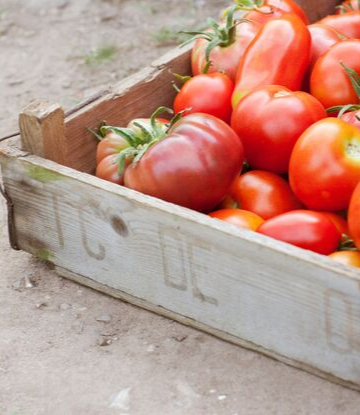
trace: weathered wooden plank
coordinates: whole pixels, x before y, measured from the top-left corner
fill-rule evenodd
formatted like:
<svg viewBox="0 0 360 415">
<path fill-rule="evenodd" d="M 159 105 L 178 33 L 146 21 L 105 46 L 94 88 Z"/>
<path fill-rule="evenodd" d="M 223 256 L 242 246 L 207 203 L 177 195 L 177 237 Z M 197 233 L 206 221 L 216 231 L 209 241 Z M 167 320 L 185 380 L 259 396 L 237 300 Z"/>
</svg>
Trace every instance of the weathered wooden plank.
<svg viewBox="0 0 360 415">
<path fill-rule="evenodd" d="M 323 375 L 330 379 L 336 378 L 349 386 L 360 388 L 360 271 L 345 267 L 321 256 L 209 218 L 204 215 L 149 197 L 33 156 L 23 156 L 8 152 L 0 156 L 5 186 L 15 206 L 14 216 L 19 247 L 24 250 L 52 262 L 57 266 L 94 282 L 94 288 L 109 287 L 110 293 L 125 293 L 129 302 L 133 298 L 139 299 L 138 304 L 158 311 L 162 309 L 179 319 L 185 318 L 195 322 L 194 326 L 203 328 L 221 337 L 237 338 L 236 343 L 243 344 L 298 367 Z"/>
<path fill-rule="evenodd" d="M 76 165 L 77 170 L 87 172 L 93 172 L 95 168 L 95 157 L 97 142 L 87 128 L 97 128 L 100 123 L 105 120 L 110 124 L 122 126 L 126 126 L 133 117 L 148 117 L 160 106 L 172 107 L 173 100 L 176 93 L 172 86 L 173 73 L 190 74 L 190 61 L 189 57 L 191 46 L 187 46 L 183 48 L 176 48 L 136 74 L 125 79 L 109 89 L 109 92 L 90 104 L 71 114 L 66 120 L 66 132 L 69 144 L 69 165 Z"/>
<path fill-rule="evenodd" d="M 52 104 L 42 101 L 34 101 L 23 110 L 19 117 L 19 123 L 22 148 L 34 154 L 67 166 L 76 168 L 76 165 L 73 166 L 68 159 L 68 140 L 65 134 L 64 117 L 64 113 L 61 107 L 57 104 Z"/>
</svg>

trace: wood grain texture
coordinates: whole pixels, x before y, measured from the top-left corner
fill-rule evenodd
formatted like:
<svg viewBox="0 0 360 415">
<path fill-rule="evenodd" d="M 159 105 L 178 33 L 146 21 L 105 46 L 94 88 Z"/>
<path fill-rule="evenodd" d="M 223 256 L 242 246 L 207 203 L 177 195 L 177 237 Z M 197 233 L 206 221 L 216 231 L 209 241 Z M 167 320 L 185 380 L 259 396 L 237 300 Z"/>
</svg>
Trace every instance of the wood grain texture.
<svg viewBox="0 0 360 415">
<path fill-rule="evenodd" d="M 60 164 L 71 166 L 68 162 L 68 151 L 67 138 L 65 134 L 64 119 L 64 113 L 61 107 L 57 104 L 52 104 L 42 101 L 34 101 L 23 110 L 19 117 L 19 122 L 21 138 L 21 142 L 23 149 L 37 155 L 54 161 Z"/>
<path fill-rule="evenodd" d="M 94 288 L 124 297 L 129 301 L 157 312 L 194 322 L 190 324 L 227 339 L 236 339 L 235 343 L 249 347 L 298 367 L 314 372 L 352 387 L 360 388 L 360 271 L 336 263 L 327 258 L 224 223 L 195 212 L 149 197 L 39 158 L 7 150 L 0 155 L 5 187 L 15 206 L 14 218 L 20 248 L 54 264 L 93 283 Z"/>
</svg>

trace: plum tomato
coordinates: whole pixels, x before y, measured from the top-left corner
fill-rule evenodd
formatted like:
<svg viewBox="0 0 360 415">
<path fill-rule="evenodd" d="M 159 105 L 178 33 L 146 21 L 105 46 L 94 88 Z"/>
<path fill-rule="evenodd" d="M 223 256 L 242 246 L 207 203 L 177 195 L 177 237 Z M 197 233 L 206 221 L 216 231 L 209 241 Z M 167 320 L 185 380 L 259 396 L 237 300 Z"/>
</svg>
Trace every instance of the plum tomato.
<svg viewBox="0 0 360 415">
<path fill-rule="evenodd" d="M 324 255 L 328 255 L 336 251 L 341 239 L 341 234 L 330 220 L 326 216 L 321 213 L 307 210 L 299 210 L 288 212 L 268 220 L 258 228 L 258 232 L 262 234 L 287 243 Z"/>
</svg>

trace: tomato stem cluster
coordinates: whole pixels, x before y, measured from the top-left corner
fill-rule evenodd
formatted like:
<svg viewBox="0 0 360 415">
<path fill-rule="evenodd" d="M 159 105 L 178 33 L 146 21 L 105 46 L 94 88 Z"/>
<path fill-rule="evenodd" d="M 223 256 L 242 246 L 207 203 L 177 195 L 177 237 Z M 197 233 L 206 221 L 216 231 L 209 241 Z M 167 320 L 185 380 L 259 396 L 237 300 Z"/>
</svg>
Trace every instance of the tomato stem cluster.
<svg viewBox="0 0 360 415">
<path fill-rule="evenodd" d="M 209 31 L 200 31 L 180 32 L 193 36 L 188 40 L 181 45 L 183 46 L 199 38 L 207 40 L 209 43 L 206 49 L 206 60 L 209 65 L 211 51 L 218 46 L 223 47 L 227 47 L 235 43 L 236 39 L 236 27 L 241 23 L 249 20 L 243 19 L 235 19 L 234 16 L 235 11 L 240 9 L 236 4 L 228 9 L 228 11 L 225 24 L 216 22 L 214 19 L 210 18 L 208 20 Z"/>
</svg>

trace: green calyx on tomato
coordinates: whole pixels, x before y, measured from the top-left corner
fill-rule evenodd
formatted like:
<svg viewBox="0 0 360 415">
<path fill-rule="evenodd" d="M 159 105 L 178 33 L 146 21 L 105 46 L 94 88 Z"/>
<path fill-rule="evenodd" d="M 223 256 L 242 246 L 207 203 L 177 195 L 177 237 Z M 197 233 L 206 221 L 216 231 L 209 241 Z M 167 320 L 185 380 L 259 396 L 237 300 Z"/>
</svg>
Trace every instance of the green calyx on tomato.
<svg viewBox="0 0 360 415">
<path fill-rule="evenodd" d="M 243 22 L 248 21 L 245 19 L 235 19 L 234 16 L 235 11 L 238 9 L 238 6 L 231 6 L 227 12 L 225 24 L 216 22 L 214 19 L 210 18 L 208 20 L 209 31 L 188 31 L 180 32 L 193 36 L 188 40 L 181 45 L 183 46 L 197 39 L 204 39 L 209 42 L 205 52 L 206 54 L 207 70 L 211 64 L 210 59 L 210 55 L 212 50 L 217 47 L 227 47 L 231 45 L 236 42 L 236 27 Z"/>
<path fill-rule="evenodd" d="M 355 92 L 360 102 L 360 77 L 356 71 L 348 67 L 341 61 L 340 64 L 349 78 Z M 340 118 L 347 112 L 360 110 L 360 103 L 356 104 L 351 104 L 340 106 L 334 106 L 327 109 L 327 113 L 339 112 L 338 118 Z M 360 121 L 360 117 L 357 115 L 354 116 Z"/>
<path fill-rule="evenodd" d="M 263 14 L 271 14 L 274 12 L 272 6 L 268 5 L 268 10 L 264 10 L 263 7 L 266 6 L 266 2 L 263 0 L 234 0 L 235 4 L 237 5 L 236 10 L 249 11 L 256 11 Z"/>
<path fill-rule="evenodd" d="M 165 107 L 160 107 L 154 112 L 150 118 L 150 123 L 140 120 L 134 121 L 131 125 L 131 127 L 123 128 L 108 126 L 104 126 L 100 127 L 100 134 L 105 137 L 110 132 L 121 136 L 129 145 L 118 153 L 118 171 L 120 175 L 123 172 L 126 161 L 138 162 L 148 150 L 152 146 L 161 140 L 166 136 L 167 132 L 181 117 L 184 111 L 175 115 L 169 123 L 165 124 L 157 120 L 157 117 L 161 114 L 166 113 L 173 114 L 172 110 Z"/>
</svg>

